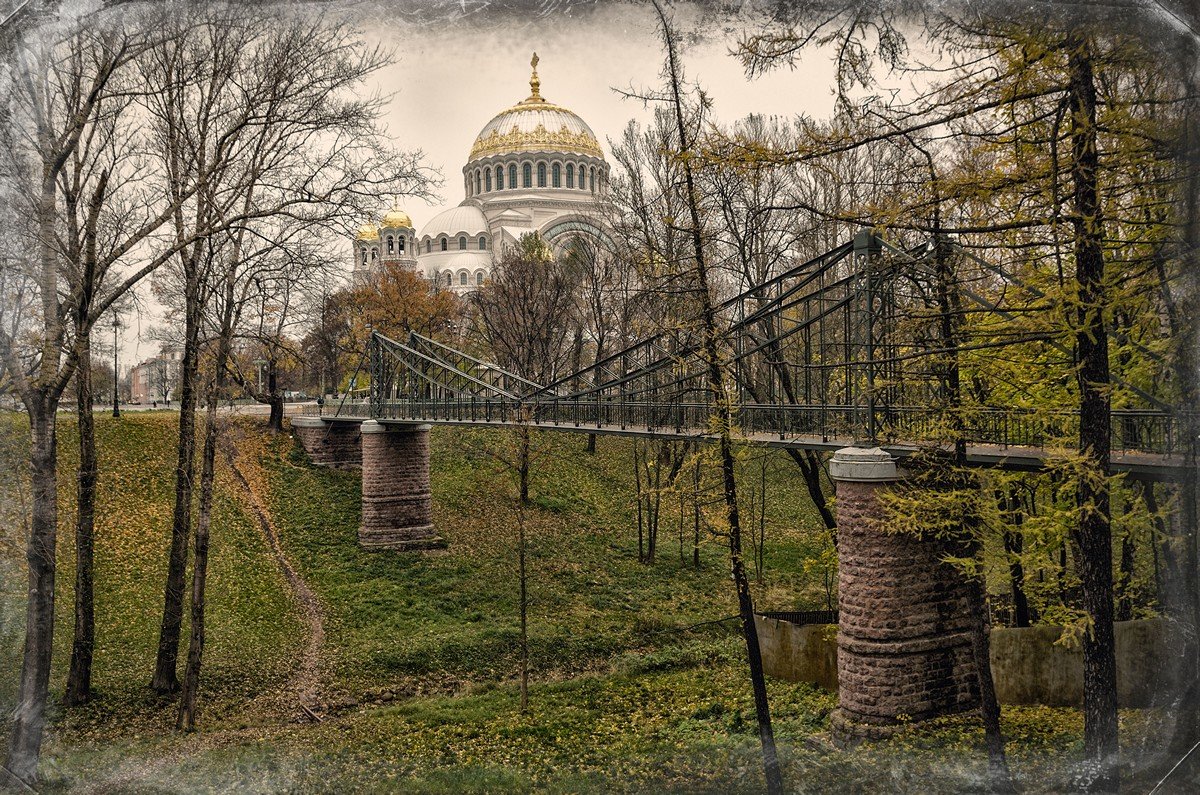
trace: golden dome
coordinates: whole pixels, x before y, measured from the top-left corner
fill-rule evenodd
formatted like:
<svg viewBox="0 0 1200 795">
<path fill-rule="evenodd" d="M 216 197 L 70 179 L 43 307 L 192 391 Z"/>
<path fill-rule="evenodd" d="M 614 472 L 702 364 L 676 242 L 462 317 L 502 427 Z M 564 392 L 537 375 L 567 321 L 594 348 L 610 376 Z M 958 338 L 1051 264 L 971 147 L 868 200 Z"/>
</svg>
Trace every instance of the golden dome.
<svg viewBox="0 0 1200 795">
<path fill-rule="evenodd" d="M 540 95 L 540 82 L 536 70 L 538 59 L 535 52 L 532 62 L 533 70 L 530 82 L 531 92 L 529 97 L 496 115 L 477 136 L 469 156 L 469 161 L 492 155 L 520 152 L 543 151 L 582 154 L 604 159 L 603 152 L 593 131 L 579 116 L 567 109 L 547 101 Z"/>
<path fill-rule="evenodd" d="M 375 241 L 379 240 L 379 232 L 375 225 L 371 223 L 367 223 L 360 226 L 356 235 L 356 240 L 363 241 Z"/>
<path fill-rule="evenodd" d="M 385 228 L 414 228 L 410 217 L 404 212 L 398 208 L 394 207 L 384 217 L 381 226 Z"/>
</svg>

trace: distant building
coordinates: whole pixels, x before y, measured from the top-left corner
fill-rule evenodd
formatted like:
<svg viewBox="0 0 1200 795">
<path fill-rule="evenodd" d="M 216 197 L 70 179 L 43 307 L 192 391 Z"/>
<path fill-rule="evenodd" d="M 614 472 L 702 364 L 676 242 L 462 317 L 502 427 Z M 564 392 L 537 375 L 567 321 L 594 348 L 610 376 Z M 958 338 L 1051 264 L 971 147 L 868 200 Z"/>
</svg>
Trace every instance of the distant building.
<svg viewBox="0 0 1200 795">
<path fill-rule="evenodd" d="M 175 392 L 180 376 L 181 352 L 172 346 L 164 346 L 157 356 L 147 359 L 132 367 L 129 372 L 130 395 L 133 403 L 164 402 L 175 398 Z"/>
<path fill-rule="evenodd" d="M 381 223 L 369 222 L 359 228 L 353 246 L 354 276 L 368 283 L 384 263 L 394 262 L 412 270 L 441 288 L 463 293 L 476 289 L 490 274 L 494 257 L 527 233 L 538 232 L 553 248 L 563 249 L 574 237 L 605 239 L 606 233 L 596 200 L 607 191 L 609 168 L 598 140 L 589 126 L 576 114 L 543 98 L 534 55 L 529 97 L 498 113 L 478 134 L 463 170 L 466 197 L 460 204 L 438 214 L 418 231 L 409 216 L 396 206 L 384 215 Z"/>
</svg>

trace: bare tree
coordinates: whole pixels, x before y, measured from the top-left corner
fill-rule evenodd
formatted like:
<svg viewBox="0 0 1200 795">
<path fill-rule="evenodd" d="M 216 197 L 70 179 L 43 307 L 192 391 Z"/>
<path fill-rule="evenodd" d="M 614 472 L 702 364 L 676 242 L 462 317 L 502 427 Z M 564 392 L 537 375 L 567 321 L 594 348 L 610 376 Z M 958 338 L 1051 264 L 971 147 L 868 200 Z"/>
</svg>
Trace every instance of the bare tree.
<svg viewBox="0 0 1200 795">
<path fill-rule="evenodd" d="M 241 265 L 227 261 L 230 249 L 212 233 L 198 235 L 199 230 L 234 230 L 245 239 L 238 250 L 246 253 L 275 245 L 265 235 L 286 218 L 310 230 L 343 230 L 363 199 L 384 189 L 420 194 L 428 183 L 418 155 L 395 152 L 386 143 L 376 120 L 382 101 L 376 96 L 357 96 L 360 81 L 388 62 L 388 53 L 364 46 L 355 29 L 332 15 L 320 18 L 255 8 L 225 6 L 194 10 L 171 21 L 171 33 L 147 58 L 143 79 L 153 90 L 149 107 L 158 152 L 171 192 L 185 191 L 203 174 L 206 186 L 171 218 L 176 240 L 195 240 L 181 249 L 171 277 L 180 288 L 184 333 L 180 386 L 180 428 L 176 465 L 176 495 L 158 650 L 151 686 L 161 694 L 178 689 L 177 664 L 184 600 L 184 584 L 193 497 L 195 387 L 204 320 L 214 291 L 222 289 L 227 268 Z"/>
</svg>

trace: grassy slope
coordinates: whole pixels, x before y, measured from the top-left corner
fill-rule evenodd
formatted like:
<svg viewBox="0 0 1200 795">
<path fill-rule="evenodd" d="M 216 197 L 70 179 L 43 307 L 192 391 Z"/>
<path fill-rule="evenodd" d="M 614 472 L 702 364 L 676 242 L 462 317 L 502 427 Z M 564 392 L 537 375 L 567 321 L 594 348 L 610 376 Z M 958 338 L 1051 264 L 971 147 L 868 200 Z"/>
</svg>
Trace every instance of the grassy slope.
<svg viewBox="0 0 1200 795">
<path fill-rule="evenodd" d="M 432 436 L 432 476 L 436 527 L 450 543 L 446 554 L 365 553 L 357 548 L 358 475 L 306 466 L 285 441 L 263 452 L 275 501 L 272 506 L 285 548 L 324 601 L 336 682 L 348 688 L 390 685 L 406 690 L 452 691 L 464 683 L 501 679 L 515 675 L 518 635 L 513 478 L 483 450 L 501 447 L 502 432 L 437 429 Z M 689 563 L 679 563 L 678 516 L 665 510 L 657 565 L 649 566 L 637 562 L 628 441 L 603 440 L 596 460 L 584 454 L 582 436 L 544 433 L 531 489 L 537 509 L 530 512 L 531 652 L 536 674 L 558 676 L 607 665 L 616 657 L 678 647 L 681 640 L 730 635 L 723 626 L 681 635 L 678 628 L 735 614 L 723 540 L 706 538 L 699 571 L 690 566 L 690 537 L 685 545 Z M 791 473 L 776 461 L 764 601 L 776 607 L 819 606 L 796 596 L 802 592 L 817 600 L 815 577 L 789 564 L 812 553 L 822 542 Z"/>
<path fill-rule="evenodd" d="M 754 791 L 762 784 L 740 639 L 725 625 L 676 630 L 734 612 L 721 541 L 708 540 L 699 572 L 681 564 L 666 528 L 655 567 L 637 563 L 627 441 L 603 439 L 596 460 L 581 454 L 582 437 L 547 435 L 534 483 L 531 633 L 535 668 L 531 715 L 520 715 L 514 683 L 516 623 L 511 481 L 481 449 L 499 444 L 497 434 L 439 429 L 433 435 L 435 513 L 451 548 L 442 555 L 366 554 L 357 549 L 358 476 L 309 467 L 286 440 L 246 435 L 242 457 L 263 462 L 250 478 L 266 487 L 285 549 L 322 600 L 327 620 L 323 693 L 335 699 L 387 688 L 401 695 L 392 704 L 344 710 L 318 725 L 288 723 L 268 708 L 238 710 L 247 695 L 269 693 L 286 681 L 299 640 L 287 597 L 231 478 L 222 470 L 212 586 L 212 629 L 202 733 L 182 738 L 166 730 L 172 711 L 145 701 L 143 686 L 151 665 L 170 502 L 170 419 L 160 416 L 101 422 L 102 445 L 125 451 L 103 497 L 101 653 L 96 664 L 100 702 L 58 726 L 44 765 L 53 790 L 103 779 L 115 789 L 156 792 L 393 789 L 414 792 L 498 791 L 512 789 Z M 839 753 L 822 740 L 834 696 L 809 687 L 770 682 L 770 694 L 788 780 L 798 791 L 959 791 L 979 784 L 981 733 L 962 718 L 887 746 Z M 822 545 L 789 463 L 773 462 L 767 582 L 756 590 L 765 607 L 821 607 L 821 574 L 802 562 Z M 1053 790 L 1064 784 L 1063 760 L 1078 756 L 1080 721 L 1075 711 L 1029 708 L 1004 711 L 1015 768 L 1031 790 Z M 1131 738 L 1146 737 L 1146 713 L 1129 715 Z M 59 659 L 65 663 L 70 630 L 62 631 Z"/>
<path fill-rule="evenodd" d="M 115 719 L 127 730 L 164 729 L 173 724 L 174 707 L 157 704 L 147 687 L 153 667 L 161 611 L 174 486 L 173 471 L 177 414 L 127 414 L 119 419 L 97 416 L 97 440 L 102 474 L 98 497 L 96 531 L 96 654 L 93 675 L 96 703 L 72 714 L 71 723 L 93 728 Z M 203 695 L 208 720 L 231 718 L 244 712 L 245 703 L 278 686 L 292 668 L 295 650 L 301 640 L 289 597 L 259 531 L 243 511 L 241 495 L 226 466 L 218 468 L 211 550 Z M 74 473 L 77 460 L 77 439 L 71 415 L 63 414 L 60 423 L 60 523 L 55 656 L 52 697 L 60 696 L 70 655 L 74 575 L 73 523 L 75 512 Z M 0 678 L 15 678 L 17 665 L 4 664 Z"/>
</svg>

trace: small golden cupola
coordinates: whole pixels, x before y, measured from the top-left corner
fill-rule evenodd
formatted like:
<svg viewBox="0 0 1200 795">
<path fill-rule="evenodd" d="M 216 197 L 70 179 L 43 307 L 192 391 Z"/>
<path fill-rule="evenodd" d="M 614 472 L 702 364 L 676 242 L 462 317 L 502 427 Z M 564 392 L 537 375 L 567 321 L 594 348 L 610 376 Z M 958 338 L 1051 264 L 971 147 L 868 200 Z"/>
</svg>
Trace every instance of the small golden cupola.
<svg viewBox="0 0 1200 795">
<path fill-rule="evenodd" d="M 364 242 L 379 241 L 379 233 L 377 227 L 372 223 L 364 223 L 359 228 L 356 234 L 356 240 Z"/>
<path fill-rule="evenodd" d="M 383 228 L 400 229 L 410 229 L 414 228 L 411 219 L 408 214 L 403 211 L 395 203 L 389 212 L 385 214 L 381 225 Z"/>
</svg>

